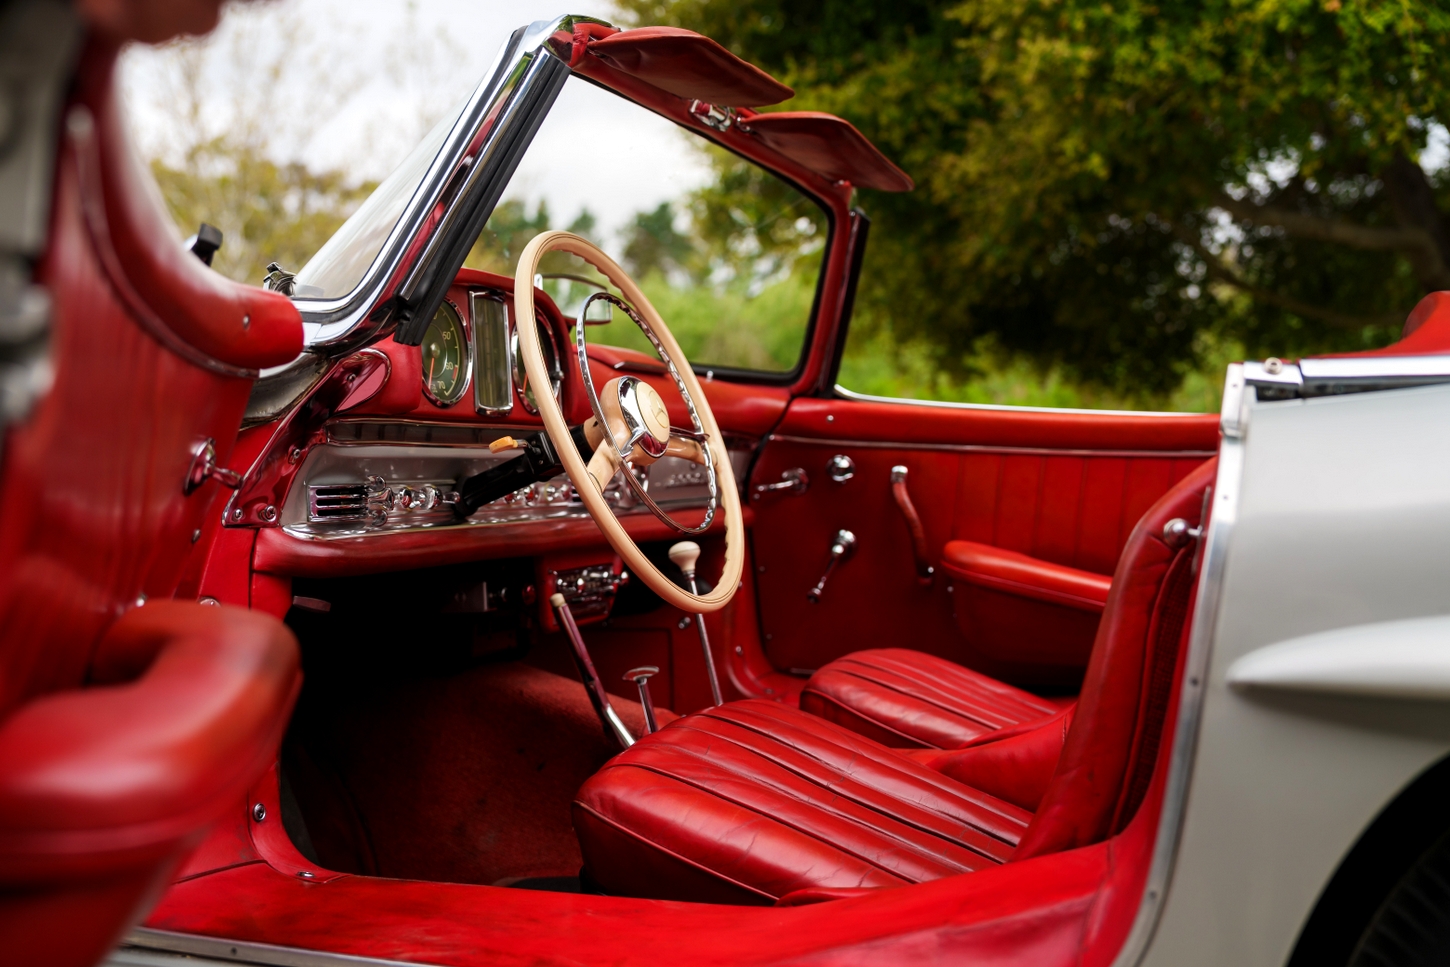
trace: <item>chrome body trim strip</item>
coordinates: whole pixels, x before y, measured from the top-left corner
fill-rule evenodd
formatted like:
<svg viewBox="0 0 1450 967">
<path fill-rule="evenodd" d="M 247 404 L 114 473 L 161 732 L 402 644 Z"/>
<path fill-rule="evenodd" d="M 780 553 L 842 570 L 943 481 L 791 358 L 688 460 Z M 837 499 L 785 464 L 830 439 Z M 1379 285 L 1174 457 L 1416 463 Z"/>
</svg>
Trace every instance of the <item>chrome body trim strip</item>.
<svg viewBox="0 0 1450 967">
<path fill-rule="evenodd" d="M 793 443 L 843 449 L 909 450 L 997 454 L 1027 456 L 1067 456 L 1117 458 L 1207 459 L 1215 455 L 1215 450 L 1140 450 L 1031 447 L 1018 447 L 995 445 L 918 443 L 912 442 L 856 440 L 826 437 L 810 437 L 786 434 L 772 434 L 767 438 L 768 442 Z"/>
<path fill-rule="evenodd" d="M 836 383 L 834 390 L 839 397 L 850 401 L 897 404 L 911 406 L 963 410 L 1057 413 L 1100 415 L 1138 416 L 1160 418 L 1183 418 L 1203 415 L 1199 413 L 1165 411 L 1151 411 L 1023 406 L 1003 404 L 982 404 L 889 397 L 858 393 Z"/>
<path fill-rule="evenodd" d="M 104 967 L 150 967 L 154 965 L 235 964 L 269 965 L 273 967 L 430 967 L 429 962 L 413 961 L 407 962 L 232 940 L 139 927 L 132 931 L 104 963 Z"/>
<path fill-rule="evenodd" d="M 1239 399 L 1246 396 L 1241 366 L 1230 366 L 1225 385 L 1223 414 L 1235 414 L 1231 427 L 1226 416 L 1217 472 L 1212 495 L 1213 507 L 1207 533 L 1193 616 L 1165 793 L 1148 874 L 1139 908 L 1126 940 L 1113 962 L 1113 967 L 1137 967 L 1145 958 L 1161 917 L 1177 857 L 1189 786 L 1191 781 L 1206 690 L 1206 680 L 1217 624 L 1229 549 L 1238 512 L 1244 457 L 1243 433 L 1249 416 Z"/>
</svg>

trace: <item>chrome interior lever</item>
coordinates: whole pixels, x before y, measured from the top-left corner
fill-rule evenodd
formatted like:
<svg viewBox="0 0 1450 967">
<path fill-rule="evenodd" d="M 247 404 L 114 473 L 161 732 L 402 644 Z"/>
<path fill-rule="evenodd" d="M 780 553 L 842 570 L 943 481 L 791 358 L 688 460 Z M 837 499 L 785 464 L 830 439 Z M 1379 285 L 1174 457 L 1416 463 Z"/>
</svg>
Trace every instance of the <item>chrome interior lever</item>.
<svg viewBox="0 0 1450 967">
<path fill-rule="evenodd" d="M 701 550 L 698 544 L 692 541 L 682 541 L 672 545 L 668 553 L 669 559 L 678 566 L 688 582 L 691 593 L 698 595 L 696 579 L 696 566 Z M 703 614 L 694 614 L 695 622 L 701 642 L 713 704 L 717 706 L 724 703 L 713 658 Z"/>
<path fill-rule="evenodd" d="M 647 733 L 654 733 L 659 729 L 652 700 L 648 686 L 648 680 L 660 671 L 657 666 L 641 666 L 625 673 L 624 680 L 633 683 L 637 686 L 643 711 Z"/>
<path fill-rule="evenodd" d="M 572 644 L 576 666 L 607 738 L 623 749 L 633 745 L 635 740 L 612 706 L 604 687 L 593 664 L 572 613 L 564 596 L 557 592 L 550 596 L 550 603 L 556 611 L 560 624 L 566 632 Z"/>
<path fill-rule="evenodd" d="M 852 556 L 856 548 L 857 539 L 851 531 L 841 528 L 834 536 L 830 552 L 831 558 L 818 582 L 807 594 L 808 601 L 818 604 L 828 580 L 839 562 Z"/>
<path fill-rule="evenodd" d="M 751 499 L 758 500 L 766 494 L 781 492 L 797 495 L 805 494 L 809 486 L 809 478 L 805 470 L 799 467 L 793 467 L 782 472 L 780 481 L 769 484 L 759 484 L 755 486 Z"/>
</svg>

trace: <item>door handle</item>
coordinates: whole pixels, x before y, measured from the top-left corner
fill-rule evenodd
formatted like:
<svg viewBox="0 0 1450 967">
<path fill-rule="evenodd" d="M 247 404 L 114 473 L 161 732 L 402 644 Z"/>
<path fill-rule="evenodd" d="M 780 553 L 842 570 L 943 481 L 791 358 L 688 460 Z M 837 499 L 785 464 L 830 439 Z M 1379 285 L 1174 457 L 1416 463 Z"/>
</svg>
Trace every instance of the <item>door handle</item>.
<svg viewBox="0 0 1450 967">
<path fill-rule="evenodd" d="M 905 465 L 897 465 L 891 468 L 890 478 L 893 496 L 910 532 L 918 583 L 927 587 L 933 582 L 934 570 L 930 557 L 923 524 L 911 498 L 907 487 L 908 469 Z"/>
<path fill-rule="evenodd" d="M 844 529 L 839 529 L 833 537 L 830 551 L 831 557 L 822 576 L 816 584 L 807 594 L 808 600 L 812 603 L 819 603 L 827 582 L 839 562 L 852 556 L 856 548 L 857 539 L 851 531 Z"/>
<path fill-rule="evenodd" d="M 804 468 L 796 467 L 782 471 L 780 482 L 768 484 L 760 484 L 755 487 L 751 499 L 758 500 L 767 493 L 782 492 L 797 495 L 805 494 L 809 486 L 809 478 Z"/>
</svg>

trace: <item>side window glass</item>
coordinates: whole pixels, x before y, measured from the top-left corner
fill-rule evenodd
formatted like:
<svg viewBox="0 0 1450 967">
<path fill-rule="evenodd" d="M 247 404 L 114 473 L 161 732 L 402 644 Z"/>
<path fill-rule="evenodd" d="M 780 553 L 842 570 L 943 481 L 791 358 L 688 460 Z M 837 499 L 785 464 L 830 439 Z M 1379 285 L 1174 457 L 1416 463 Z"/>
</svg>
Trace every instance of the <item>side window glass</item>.
<svg viewBox="0 0 1450 967">
<path fill-rule="evenodd" d="M 1197 412 L 1218 413 L 1226 365 L 1243 358 L 1243 347 L 1234 343 L 1207 342 L 1202 348 L 1198 367 L 1183 375 L 1181 383 L 1172 390 L 1134 394 L 1091 385 L 1073 379 L 1060 367 L 1040 368 L 985 338 L 960 348 L 922 337 L 923 325 L 902 325 L 917 321 L 901 315 L 912 310 L 873 297 L 870 282 L 874 266 L 897 257 L 876 238 L 869 240 L 858 292 L 837 378 L 838 387 L 852 393 L 878 397 L 936 402 L 1081 409 Z M 1030 328 L 1032 320 L 1026 313 L 1014 323 Z M 871 198 L 861 202 L 869 215 Z"/>
<path fill-rule="evenodd" d="M 524 246 L 542 230 L 566 228 L 595 242 L 626 268 L 662 315 L 696 369 L 714 367 L 783 375 L 798 367 L 812 313 L 829 229 L 828 217 L 816 203 L 779 178 L 639 106 L 577 77 L 570 77 L 465 264 L 512 277 Z M 542 266 L 542 286 L 571 318 L 603 280 L 589 265 L 564 253 L 550 253 Z M 654 353 L 639 329 L 622 317 L 590 329 L 589 341 Z"/>
</svg>

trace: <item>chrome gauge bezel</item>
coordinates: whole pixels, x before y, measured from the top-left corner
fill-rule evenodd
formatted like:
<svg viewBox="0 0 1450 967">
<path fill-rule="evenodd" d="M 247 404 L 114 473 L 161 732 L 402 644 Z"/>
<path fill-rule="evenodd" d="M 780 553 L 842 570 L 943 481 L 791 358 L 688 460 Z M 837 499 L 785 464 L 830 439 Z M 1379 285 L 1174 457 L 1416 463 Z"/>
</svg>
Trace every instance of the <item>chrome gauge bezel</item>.
<svg viewBox="0 0 1450 967">
<path fill-rule="evenodd" d="M 460 332 L 460 368 L 463 375 L 455 394 L 450 398 L 443 398 L 434 393 L 427 373 L 422 371 L 421 361 L 423 350 L 422 343 L 419 347 L 420 379 L 423 394 L 431 403 L 440 408 L 448 408 L 455 405 L 466 397 L 472 385 L 473 369 L 473 352 L 471 328 L 465 315 L 451 299 L 445 299 L 439 306 L 438 312 L 451 311 L 458 325 Z M 428 325 L 431 329 L 433 319 Z"/>
<path fill-rule="evenodd" d="M 560 401 L 563 372 L 563 362 L 557 337 L 552 326 L 542 317 L 535 321 L 542 336 L 541 348 L 545 349 L 546 363 L 550 370 L 551 392 L 556 402 Z M 515 395 L 525 411 L 532 415 L 538 415 L 539 411 L 526 395 L 528 386 L 527 375 L 519 348 L 519 339 L 516 320 L 511 320 L 510 351 L 512 359 Z"/>
</svg>

